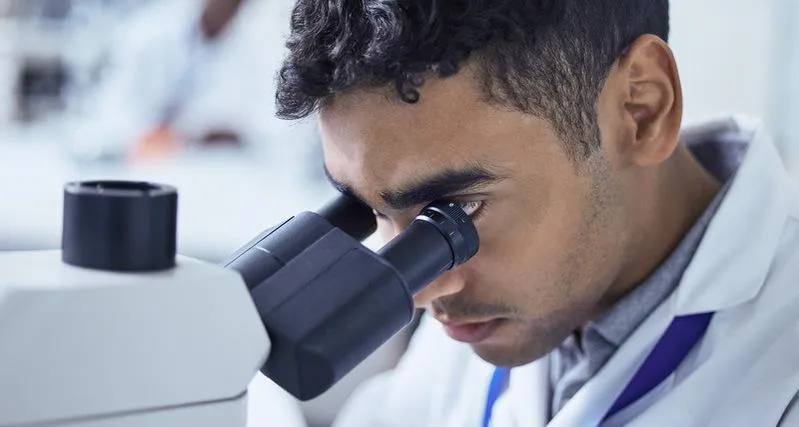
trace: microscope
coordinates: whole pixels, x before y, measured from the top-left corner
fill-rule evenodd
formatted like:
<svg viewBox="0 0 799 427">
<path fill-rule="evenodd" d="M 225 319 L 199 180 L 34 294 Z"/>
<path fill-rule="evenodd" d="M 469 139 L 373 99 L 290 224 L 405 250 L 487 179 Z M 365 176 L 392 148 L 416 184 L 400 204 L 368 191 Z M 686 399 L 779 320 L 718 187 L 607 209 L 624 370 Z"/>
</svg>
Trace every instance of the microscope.
<svg viewBox="0 0 799 427">
<path fill-rule="evenodd" d="M 478 252 L 479 238 L 471 219 L 455 202 L 434 202 L 424 208 L 408 227 L 376 252 L 361 243 L 377 229 L 372 209 L 343 194 L 313 212 L 303 212 L 259 234 L 219 266 L 180 255 L 176 251 L 178 191 L 170 185 L 130 181 L 81 181 L 65 185 L 61 250 L 0 253 L 0 427 L 213 427 L 245 427 L 248 384 L 259 371 L 297 399 L 306 401 L 322 394 L 411 321 L 414 313 L 412 297 L 441 274 L 469 260 Z"/>
</svg>

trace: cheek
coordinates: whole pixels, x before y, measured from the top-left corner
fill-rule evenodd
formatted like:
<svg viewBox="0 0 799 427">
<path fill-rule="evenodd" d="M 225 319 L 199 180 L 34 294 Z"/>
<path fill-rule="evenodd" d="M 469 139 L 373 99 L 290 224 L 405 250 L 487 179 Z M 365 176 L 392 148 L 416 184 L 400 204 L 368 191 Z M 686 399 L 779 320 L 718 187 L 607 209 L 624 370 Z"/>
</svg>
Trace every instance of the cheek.
<svg viewBox="0 0 799 427">
<path fill-rule="evenodd" d="M 592 215 L 584 200 L 573 187 L 562 193 L 568 195 L 550 200 L 546 203 L 519 202 L 513 208 L 509 206 L 491 226 L 486 226 L 481 239 L 481 251 L 469 265 L 476 283 L 482 284 L 473 292 L 478 293 L 481 300 L 504 301 L 515 306 L 531 317 L 547 317 L 550 313 L 568 310 L 582 300 L 592 298 L 590 290 L 596 273 L 591 254 L 599 245 L 595 242 L 597 235 L 588 228 L 589 222 L 585 218 Z"/>
<path fill-rule="evenodd" d="M 541 303 L 548 303 L 558 299 L 558 295 L 563 291 L 563 273 L 569 261 L 566 255 L 573 251 L 571 244 L 573 237 L 569 235 L 569 227 L 564 225 L 570 222 L 568 218 L 561 217 L 555 222 L 546 218 L 535 227 L 522 225 L 512 226 L 485 243 L 485 253 L 481 255 L 482 272 L 509 296 L 532 298 Z"/>
</svg>

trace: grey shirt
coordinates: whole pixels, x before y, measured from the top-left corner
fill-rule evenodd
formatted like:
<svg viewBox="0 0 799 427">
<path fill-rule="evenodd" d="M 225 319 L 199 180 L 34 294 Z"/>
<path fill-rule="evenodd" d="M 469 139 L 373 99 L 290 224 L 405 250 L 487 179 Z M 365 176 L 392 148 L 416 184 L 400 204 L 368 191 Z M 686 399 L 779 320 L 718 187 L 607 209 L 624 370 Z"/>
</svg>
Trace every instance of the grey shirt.
<svg viewBox="0 0 799 427">
<path fill-rule="evenodd" d="M 732 175 L 742 159 L 745 145 L 728 142 L 706 141 L 690 147 L 706 168 L 725 184 L 705 211 L 667 259 L 644 281 L 598 318 L 586 325 L 579 338 L 574 333 L 550 354 L 551 416 L 561 410 L 583 385 L 599 371 L 621 345 L 655 308 L 661 304 L 676 288 L 707 228 L 725 195 Z"/>
</svg>

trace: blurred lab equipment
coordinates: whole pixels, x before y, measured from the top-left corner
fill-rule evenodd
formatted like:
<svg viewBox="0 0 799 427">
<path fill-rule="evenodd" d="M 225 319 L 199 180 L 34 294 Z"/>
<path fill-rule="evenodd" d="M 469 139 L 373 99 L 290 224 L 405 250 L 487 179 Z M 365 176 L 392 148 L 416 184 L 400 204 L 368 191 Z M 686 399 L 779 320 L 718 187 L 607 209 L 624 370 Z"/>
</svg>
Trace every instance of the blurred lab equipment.
<svg viewBox="0 0 799 427">
<path fill-rule="evenodd" d="M 302 425 L 300 421 L 286 424 L 297 411 L 291 399 L 261 401 L 247 393 L 261 379 L 258 370 L 298 399 L 307 400 L 325 391 L 413 319 L 412 296 L 444 272 L 469 260 L 478 251 L 478 234 L 469 217 L 456 203 L 434 202 L 421 211 L 409 228 L 376 253 L 358 243 L 374 232 L 377 223 L 370 209 L 345 195 L 337 197 L 317 212 L 304 212 L 260 234 L 220 267 L 176 254 L 178 194 L 174 187 L 134 181 L 83 181 L 65 185 L 61 250 L 0 253 L 0 324 L 10 327 L 0 330 L 0 370 L 4 379 L 0 386 L 0 426 L 40 425 L 83 427 L 131 427 L 157 425 L 204 427 L 252 425 L 253 413 L 276 414 L 258 427 Z"/>
</svg>

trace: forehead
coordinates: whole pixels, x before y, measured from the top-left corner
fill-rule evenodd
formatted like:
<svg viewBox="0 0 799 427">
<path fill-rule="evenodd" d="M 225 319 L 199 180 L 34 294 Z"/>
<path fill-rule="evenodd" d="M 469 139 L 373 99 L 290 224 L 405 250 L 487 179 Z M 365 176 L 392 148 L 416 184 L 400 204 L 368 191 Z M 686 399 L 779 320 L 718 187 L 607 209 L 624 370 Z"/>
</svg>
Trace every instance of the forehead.
<svg viewBox="0 0 799 427">
<path fill-rule="evenodd" d="M 319 112 L 319 123 L 324 151 L 326 167 L 334 179 L 355 189 L 369 199 L 383 191 L 402 188 L 416 179 L 446 170 L 459 170 L 476 164 L 497 166 L 505 170 L 519 169 L 523 161 L 529 163 L 536 150 L 557 144 L 545 121 L 530 115 L 488 104 L 482 100 L 476 81 L 466 72 L 447 79 L 430 79 L 420 90 L 420 100 L 414 104 L 403 103 L 388 89 L 355 91 L 338 97 Z"/>
</svg>

